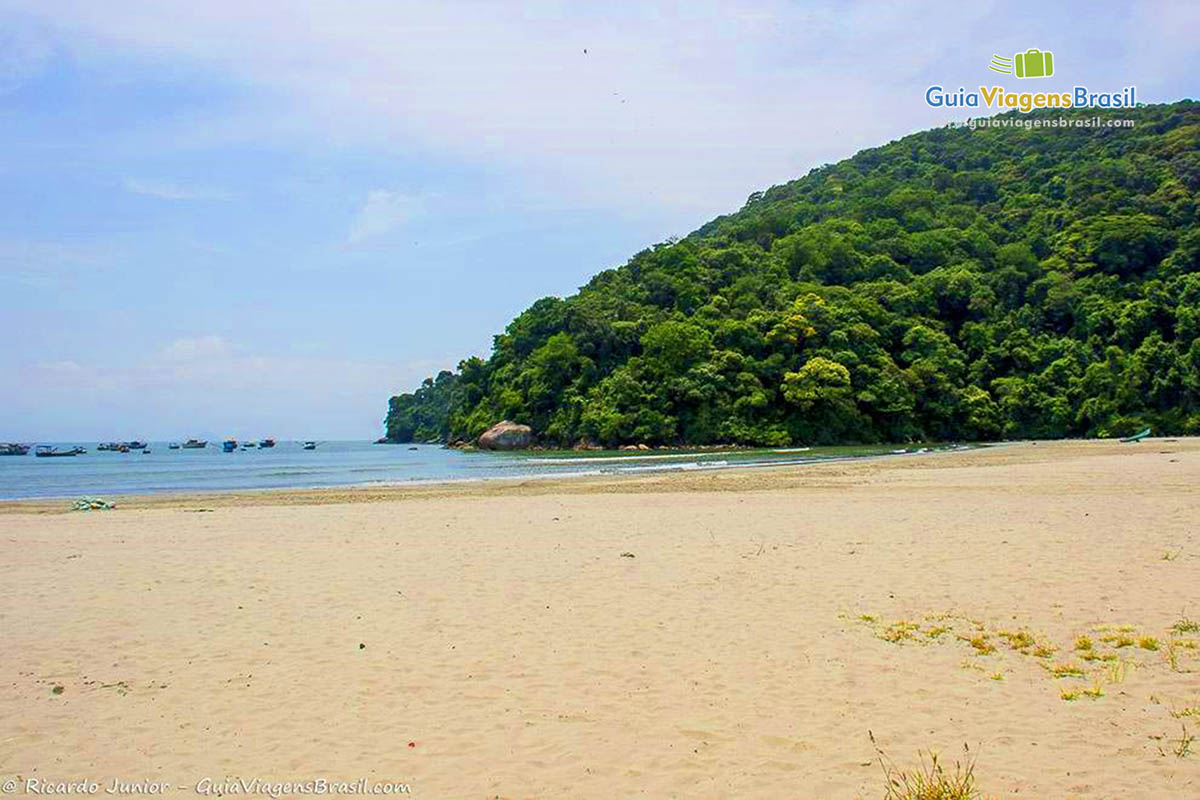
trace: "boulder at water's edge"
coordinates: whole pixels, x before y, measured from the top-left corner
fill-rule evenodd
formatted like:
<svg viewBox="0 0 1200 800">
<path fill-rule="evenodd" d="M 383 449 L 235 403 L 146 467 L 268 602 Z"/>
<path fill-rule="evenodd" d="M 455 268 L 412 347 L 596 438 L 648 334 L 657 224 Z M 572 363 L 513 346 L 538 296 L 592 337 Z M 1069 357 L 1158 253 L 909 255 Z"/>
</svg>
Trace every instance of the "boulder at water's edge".
<svg viewBox="0 0 1200 800">
<path fill-rule="evenodd" d="M 522 449 L 531 446 L 533 439 L 533 431 L 529 426 L 516 423 L 506 420 L 501 420 L 478 437 L 478 446 L 483 449 L 500 450 Z"/>
</svg>

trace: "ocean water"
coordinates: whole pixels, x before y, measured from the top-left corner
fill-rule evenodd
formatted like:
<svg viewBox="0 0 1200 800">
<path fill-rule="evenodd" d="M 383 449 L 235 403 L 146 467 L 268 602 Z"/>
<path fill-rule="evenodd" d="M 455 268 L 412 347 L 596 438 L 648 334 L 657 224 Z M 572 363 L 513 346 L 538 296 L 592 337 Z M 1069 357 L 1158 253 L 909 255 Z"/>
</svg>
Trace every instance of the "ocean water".
<svg viewBox="0 0 1200 800">
<path fill-rule="evenodd" d="M 377 445 L 362 441 L 328 441 L 307 452 L 299 442 L 280 440 L 275 448 L 223 452 L 217 443 L 200 450 L 169 449 L 166 442 L 150 442 L 150 453 L 97 451 L 95 442 L 61 442 L 58 447 L 84 446 L 89 452 L 68 458 L 36 458 L 31 450 L 27 456 L 0 456 L 0 499 L 17 499 L 283 488 L 301 488 L 599 474 L 632 474 L 676 470 L 702 470 L 809 463 L 833 459 L 908 455 L 948 446 L 904 446 L 720 451 L 592 452 L 582 453 L 541 451 L 510 453 L 466 452 L 433 445 Z"/>
</svg>

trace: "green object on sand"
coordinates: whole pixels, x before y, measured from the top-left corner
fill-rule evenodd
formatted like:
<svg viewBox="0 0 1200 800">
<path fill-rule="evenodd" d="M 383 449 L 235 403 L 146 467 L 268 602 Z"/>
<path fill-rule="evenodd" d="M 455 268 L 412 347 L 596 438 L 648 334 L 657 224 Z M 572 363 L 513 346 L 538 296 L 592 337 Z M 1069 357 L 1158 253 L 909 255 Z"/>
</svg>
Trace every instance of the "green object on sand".
<svg viewBox="0 0 1200 800">
<path fill-rule="evenodd" d="M 1120 440 L 1121 442 L 1126 443 L 1138 442 L 1149 436 L 1152 428 L 1148 427 L 1138 433 Z"/>
<path fill-rule="evenodd" d="M 82 497 L 76 500 L 72 510 L 79 511 L 104 510 L 111 510 L 116 508 L 115 504 L 98 498 Z"/>
</svg>

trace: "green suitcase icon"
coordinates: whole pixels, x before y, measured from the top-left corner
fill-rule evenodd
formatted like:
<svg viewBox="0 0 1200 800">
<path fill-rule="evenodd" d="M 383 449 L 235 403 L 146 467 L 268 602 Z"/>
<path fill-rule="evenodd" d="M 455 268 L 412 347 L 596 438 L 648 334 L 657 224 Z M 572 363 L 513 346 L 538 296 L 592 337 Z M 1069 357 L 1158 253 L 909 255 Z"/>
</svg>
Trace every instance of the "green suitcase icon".
<svg viewBox="0 0 1200 800">
<path fill-rule="evenodd" d="M 1033 78 L 1048 77 L 1053 75 L 1053 57 L 1050 51 L 1041 51 L 1033 47 L 1024 53 L 1017 53 L 1014 57 L 1016 78 Z"/>
</svg>

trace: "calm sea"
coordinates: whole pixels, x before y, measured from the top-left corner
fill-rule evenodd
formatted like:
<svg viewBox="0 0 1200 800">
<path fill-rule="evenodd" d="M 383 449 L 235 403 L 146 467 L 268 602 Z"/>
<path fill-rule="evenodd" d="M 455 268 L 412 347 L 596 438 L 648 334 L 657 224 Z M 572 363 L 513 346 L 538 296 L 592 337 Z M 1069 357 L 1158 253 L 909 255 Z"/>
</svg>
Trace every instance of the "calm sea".
<svg viewBox="0 0 1200 800">
<path fill-rule="evenodd" d="M 563 452 L 490 453 L 452 450 L 433 445 L 379 445 L 358 441 L 328 441 L 307 452 L 299 442 L 280 441 L 275 448 L 239 450 L 227 454 L 211 443 L 205 450 L 169 449 L 166 442 L 151 442 L 149 453 L 97 451 L 95 442 L 60 442 L 56 447 L 84 446 L 88 453 L 66 458 L 36 458 L 31 450 L 27 456 L 0 456 L 0 499 L 95 496 L 173 492 L 318 487 L 595 474 L 615 474 L 810 463 L 832 459 L 917 453 L 922 446 L 894 447 L 816 448 L 809 450 L 764 450 L 630 453 L 594 452 L 583 454 Z"/>
</svg>

